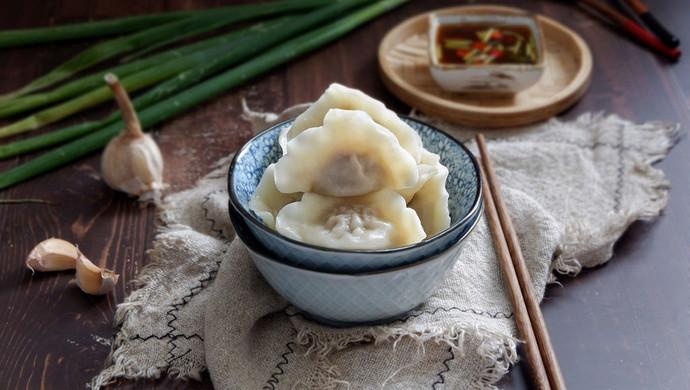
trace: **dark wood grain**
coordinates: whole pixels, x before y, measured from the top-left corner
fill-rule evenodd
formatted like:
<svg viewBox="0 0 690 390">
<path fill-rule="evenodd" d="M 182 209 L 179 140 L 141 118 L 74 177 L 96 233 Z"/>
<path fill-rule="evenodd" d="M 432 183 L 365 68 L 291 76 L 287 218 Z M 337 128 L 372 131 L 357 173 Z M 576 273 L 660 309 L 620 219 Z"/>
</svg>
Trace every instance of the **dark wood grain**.
<svg viewBox="0 0 690 390">
<path fill-rule="evenodd" d="M 145 254 L 154 241 L 155 211 L 109 189 L 99 176 L 99 154 L 94 154 L 53 172 L 0 192 L 0 198 L 42 198 L 56 204 L 0 204 L 0 384 L 7 389 L 80 389 L 99 372 L 108 353 L 114 309 L 133 288 L 131 282 L 148 259 Z M 682 389 L 690 384 L 690 222 L 690 174 L 690 146 L 684 138 L 659 166 L 673 185 L 668 210 L 655 221 L 634 223 L 615 247 L 614 256 L 607 265 L 586 271 L 576 278 L 560 277 L 562 286 L 549 286 L 541 306 L 567 383 L 571 389 Z M 379 78 L 376 61 L 377 44 L 387 31 L 403 20 L 424 11 L 464 3 L 456 1 L 427 0 L 411 2 L 322 49 L 234 89 L 153 129 L 166 161 L 165 180 L 174 192 L 191 186 L 215 161 L 236 149 L 250 137 L 249 125 L 240 118 L 240 98 L 245 97 L 251 109 L 276 111 L 317 98 L 330 83 L 335 81 L 364 90 L 401 114 L 410 110 L 386 90 Z M 595 61 L 591 88 L 579 103 L 559 116 L 569 121 L 586 112 L 604 112 L 635 121 L 663 120 L 681 124 L 683 139 L 690 124 L 690 63 L 685 58 L 673 64 L 640 46 L 618 30 L 566 1 L 494 0 L 489 3 L 518 6 L 549 16 L 579 33 L 590 46 Z M 232 3 L 209 0 L 175 0 L 163 2 L 123 0 L 118 2 L 27 0 L 0 2 L 0 29 L 23 28 L 171 10 L 194 9 Z M 78 291 L 70 271 L 32 276 L 24 266 L 25 256 L 36 243 L 53 235 L 76 243 L 93 262 L 122 274 L 116 291 L 104 297 L 89 297 Z M 0 94 L 16 89 L 92 44 L 91 40 L 0 50 Z M 646 0 L 647 7 L 680 39 L 683 50 L 690 38 L 690 1 Z M 207 376 L 200 382 L 179 382 L 167 379 L 149 382 L 121 383 L 116 388 L 134 389 L 213 388 Z M 526 368 L 518 363 L 498 385 L 507 389 L 530 389 Z M 113 110 L 115 104 L 104 105 L 65 122 L 102 117 Z M 0 161 L 0 171 L 15 166 L 33 155 Z M 622 7 L 621 2 L 610 0 L 611 6 Z"/>
</svg>

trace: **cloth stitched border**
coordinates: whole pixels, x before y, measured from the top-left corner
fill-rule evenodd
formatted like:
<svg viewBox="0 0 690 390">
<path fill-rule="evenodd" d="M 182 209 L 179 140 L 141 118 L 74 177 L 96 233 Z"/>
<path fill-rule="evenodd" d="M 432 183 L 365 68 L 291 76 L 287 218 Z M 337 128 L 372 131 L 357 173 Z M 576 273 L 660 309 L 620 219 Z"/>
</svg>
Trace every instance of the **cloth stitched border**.
<svg viewBox="0 0 690 390">
<path fill-rule="evenodd" d="M 106 367 L 91 383 L 96 389 L 119 378 L 146 379 L 167 375 L 196 379 L 207 368 L 217 389 L 338 389 L 417 389 L 492 388 L 516 360 L 517 331 L 486 222 L 483 218 L 463 250 L 460 261 L 433 296 L 404 319 L 380 326 L 337 329 L 313 323 L 267 286 L 234 233 L 227 214 L 226 177 L 229 157 L 192 189 L 167 196 L 161 208 L 162 228 L 150 253 L 151 262 L 137 278 L 141 286 L 118 307 L 115 324 L 120 328 Z M 523 128 L 485 133 L 509 210 L 514 220 L 538 297 L 542 297 L 547 283 L 554 280 L 554 272 L 576 274 L 583 266 L 591 267 L 609 260 L 614 242 L 634 220 L 656 218 L 666 205 L 669 185 L 660 170 L 651 167 L 673 147 L 678 127 L 662 122 L 634 124 L 617 117 L 587 114 L 570 123 L 554 120 Z M 255 131 L 296 115 L 307 107 L 301 104 L 279 115 L 245 112 Z M 474 131 L 413 113 L 416 118 L 449 132 L 475 151 Z"/>
</svg>

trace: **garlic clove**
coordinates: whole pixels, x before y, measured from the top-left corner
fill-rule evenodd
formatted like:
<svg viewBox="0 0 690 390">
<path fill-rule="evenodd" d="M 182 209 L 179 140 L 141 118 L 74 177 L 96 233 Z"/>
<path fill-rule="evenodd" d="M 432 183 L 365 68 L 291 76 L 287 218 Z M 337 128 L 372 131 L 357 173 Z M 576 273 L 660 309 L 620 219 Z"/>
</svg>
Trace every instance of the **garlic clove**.
<svg viewBox="0 0 690 390">
<path fill-rule="evenodd" d="M 62 239 L 50 238 L 41 242 L 34 247 L 27 256 L 26 265 L 32 272 L 32 274 L 36 271 L 43 272 L 67 270 L 75 268 L 78 255 L 78 249 L 71 243 Z"/>
<path fill-rule="evenodd" d="M 157 144 L 149 134 L 143 133 L 140 123 L 126 91 L 114 74 L 106 74 L 105 79 L 112 91 L 116 101 L 121 110 L 125 128 L 121 133 L 110 141 L 104 150 L 101 161 L 101 167 L 103 175 L 107 183 L 112 188 L 133 195 L 141 195 L 152 192 L 156 192 L 164 187 L 163 180 L 163 157 Z"/>
<path fill-rule="evenodd" d="M 76 262 L 76 278 L 78 286 L 87 294 L 96 295 L 101 295 L 105 294 L 114 288 L 120 275 L 115 274 L 114 271 L 100 268 L 95 265 L 79 251 Z"/>
</svg>

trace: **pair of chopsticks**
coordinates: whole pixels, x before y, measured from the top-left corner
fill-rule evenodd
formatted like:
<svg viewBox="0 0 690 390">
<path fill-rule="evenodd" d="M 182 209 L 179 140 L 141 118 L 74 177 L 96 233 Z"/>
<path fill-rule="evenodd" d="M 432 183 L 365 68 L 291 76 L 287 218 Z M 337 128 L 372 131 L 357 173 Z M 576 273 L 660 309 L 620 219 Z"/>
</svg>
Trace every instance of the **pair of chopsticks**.
<svg viewBox="0 0 690 390">
<path fill-rule="evenodd" d="M 673 60 L 678 60 L 682 53 L 677 47 L 679 43 L 678 38 L 674 36 L 665 29 L 662 24 L 657 21 L 646 6 L 639 0 L 627 0 L 631 7 L 640 18 L 650 29 L 656 36 L 651 33 L 634 21 L 611 7 L 597 0 L 579 0 L 579 2 L 597 11 L 612 21 L 620 26 L 623 30 L 643 44 L 659 53 L 664 55 Z"/>
<path fill-rule="evenodd" d="M 665 44 L 669 47 L 676 48 L 680 43 L 679 39 L 669 32 L 655 17 L 647 7 L 641 0 L 625 0 L 648 28 Z"/>
<path fill-rule="evenodd" d="M 566 386 L 550 338 L 539 304 L 534 292 L 532 282 L 510 217 L 506 209 L 483 135 L 479 133 L 476 137 L 481 157 L 483 189 L 483 195 L 486 212 L 503 275 L 515 313 L 516 322 L 520 336 L 525 342 L 524 349 L 536 389 L 566 390 Z"/>
</svg>

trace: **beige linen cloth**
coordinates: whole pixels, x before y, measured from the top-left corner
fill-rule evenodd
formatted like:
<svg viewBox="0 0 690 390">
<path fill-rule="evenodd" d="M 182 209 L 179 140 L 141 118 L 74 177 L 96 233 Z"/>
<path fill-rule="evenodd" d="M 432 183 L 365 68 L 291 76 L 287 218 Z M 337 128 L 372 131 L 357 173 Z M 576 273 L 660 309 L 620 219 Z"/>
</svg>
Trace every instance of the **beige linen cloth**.
<svg viewBox="0 0 690 390">
<path fill-rule="evenodd" d="M 162 226 L 150 254 L 151 262 L 138 276 L 139 287 L 118 308 L 115 321 L 119 329 L 106 367 L 90 384 L 96 389 L 119 378 L 140 379 L 157 378 L 166 373 L 178 378 L 198 378 L 207 369 L 216 389 L 491 389 L 517 359 L 517 334 L 512 310 L 498 264 L 485 217 L 468 240 L 455 267 L 432 297 L 403 319 L 384 325 L 337 329 L 313 323 L 267 286 L 234 232 L 228 216 L 227 173 L 229 157 L 193 188 L 166 197 L 161 208 Z M 633 221 L 657 217 L 667 204 L 669 182 L 651 165 L 665 156 L 677 138 L 677 126 L 661 122 L 637 124 L 612 116 L 587 114 L 570 123 L 553 120 L 533 126 L 503 131 L 487 130 L 488 146 L 531 273 L 537 296 L 542 298 L 546 285 L 560 273 L 575 274 L 583 267 L 591 267 L 608 261 L 614 243 Z M 475 152 L 474 131 L 413 113 L 418 118 L 454 135 Z M 244 108 L 256 131 L 301 112 L 306 105 L 291 108 L 280 115 L 255 113 Z"/>
</svg>

